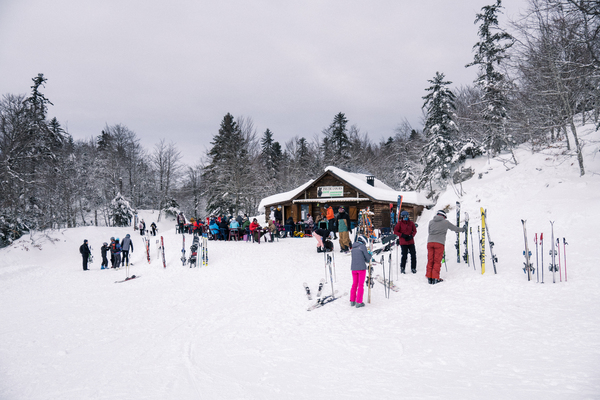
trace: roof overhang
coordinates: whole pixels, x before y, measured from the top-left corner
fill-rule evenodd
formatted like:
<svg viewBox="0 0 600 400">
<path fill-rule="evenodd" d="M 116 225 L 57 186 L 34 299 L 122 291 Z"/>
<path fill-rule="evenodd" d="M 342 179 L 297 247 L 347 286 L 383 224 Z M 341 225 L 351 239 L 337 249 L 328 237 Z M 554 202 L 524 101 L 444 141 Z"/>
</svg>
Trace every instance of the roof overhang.
<svg viewBox="0 0 600 400">
<path fill-rule="evenodd" d="M 307 199 L 296 199 L 291 202 L 294 203 L 316 203 L 320 202 L 324 203 L 339 202 L 352 202 L 373 201 L 369 198 L 360 197 L 332 197 L 330 198 Z"/>
</svg>

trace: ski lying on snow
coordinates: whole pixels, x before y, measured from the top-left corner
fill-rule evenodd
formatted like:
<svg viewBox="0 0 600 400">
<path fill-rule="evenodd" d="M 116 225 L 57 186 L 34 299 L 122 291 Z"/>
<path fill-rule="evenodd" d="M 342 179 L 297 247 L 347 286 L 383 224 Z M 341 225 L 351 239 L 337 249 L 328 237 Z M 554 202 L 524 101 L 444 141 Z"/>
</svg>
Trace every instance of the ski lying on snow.
<svg viewBox="0 0 600 400">
<path fill-rule="evenodd" d="M 386 287 L 396 292 L 399 292 L 400 288 L 397 286 L 396 286 L 392 281 L 390 285 L 390 281 L 388 279 L 384 279 L 382 276 L 378 275 L 376 275 L 375 278 L 377 281 Z"/>
<path fill-rule="evenodd" d="M 124 280 L 119 281 L 115 281 L 115 283 L 121 283 L 135 279 L 140 278 L 140 275 L 132 275 L 132 276 L 127 278 Z"/>
<path fill-rule="evenodd" d="M 348 294 L 347 292 L 341 295 L 342 296 L 335 297 L 335 294 L 326 296 L 317 300 L 317 302 L 308 308 L 307 311 L 311 311 L 315 309 L 319 308 L 336 300 L 347 295 Z"/>
</svg>

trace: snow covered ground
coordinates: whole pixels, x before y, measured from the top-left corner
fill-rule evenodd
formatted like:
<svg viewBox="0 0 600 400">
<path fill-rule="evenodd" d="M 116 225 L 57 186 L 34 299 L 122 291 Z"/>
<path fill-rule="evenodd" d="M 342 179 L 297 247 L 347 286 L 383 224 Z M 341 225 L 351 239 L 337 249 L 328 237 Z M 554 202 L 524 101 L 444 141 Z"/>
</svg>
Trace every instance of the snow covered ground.
<svg viewBox="0 0 600 400">
<path fill-rule="evenodd" d="M 175 235 L 173 220 L 159 224 L 165 240 L 167 268 L 163 268 L 152 237 L 151 264 L 146 261 L 141 237 L 130 229 L 88 227 L 48 232 L 37 232 L 0 251 L 0 399 L 357 399 L 600 399 L 600 272 L 597 247 L 600 223 L 600 158 L 598 133 L 582 128 L 580 133 L 586 142 L 586 175 L 580 178 L 576 159 L 559 146 L 534 155 L 524 146 L 516 151 L 518 165 L 483 158 L 469 161 L 477 175 L 463 184 L 461 197 L 451 188 L 441 196 L 435 209 L 423 213 L 417 237 L 418 273 L 399 276 L 400 291 L 385 299 L 383 285 L 374 286 L 371 303 L 362 309 L 350 308 L 347 297 L 310 312 L 302 284 L 306 280 L 314 291 L 324 272 L 323 255 L 316 253 L 314 238 L 288 238 L 274 243 L 210 242 L 209 266 L 193 269 L 180 265 L 181 235 Z M 489 227 L 499 261 L 496 275 L 488 256 L 485 275 L 464 263 L 457 264 L 453 232 L 447 236 L 448 270 L 442 269 L 443 284 L 428 285 L 423 273 L 426 260 L 426 228 L 436 209 L 449 205 L 449 219 L 455 220 L 455 201 L 460 200 L 474 227 L 480 224 L 479 207 L 487 208 Z M 125 277 L 125 271 L 100 270 L 100 245 L 111 236 L 123 237 L 127 232 L 133 236 L 135 249 L 130 273 L 142 278 L 123 283 L 113 283 Z M 527 219 L 530 247 L 535 257 L 534 233 L 544 233 L 544 283 L 528 282 L 523 270 L 523 237 L 521 219 Z M 567 239 L 568 282 L 553 283 L 549 270 L 550 220 L 555 221 L 555 236 Z M 336 243 L 336 289 L 343 293 L 351 289 L 350 256 L 340 254 Z M 95 258 L 90 271 L 83 272 L 78 248 L 85 237 L 93 246 Z M 157 218 L 150 211 L 142 215 L 148 224 Z M 187 236 L 187 252 L 192 238 Z"/>
</svg>

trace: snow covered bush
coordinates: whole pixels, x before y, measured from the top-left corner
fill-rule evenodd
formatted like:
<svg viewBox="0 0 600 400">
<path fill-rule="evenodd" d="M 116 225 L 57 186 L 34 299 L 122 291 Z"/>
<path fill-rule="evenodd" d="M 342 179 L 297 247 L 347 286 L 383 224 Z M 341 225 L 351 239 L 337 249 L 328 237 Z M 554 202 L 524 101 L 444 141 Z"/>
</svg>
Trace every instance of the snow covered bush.
<svg viewBox="0 0 600 400">
<path fill-rule="evenodd" d="M 112 221 L 113 226 L 121 227 L 130 225 L 134 214 L 134 212 L 128 200 L 126 200 L 119 192 L 116 197 L 110 203 L 108 212 L 110 220 Z"/>
</svg>

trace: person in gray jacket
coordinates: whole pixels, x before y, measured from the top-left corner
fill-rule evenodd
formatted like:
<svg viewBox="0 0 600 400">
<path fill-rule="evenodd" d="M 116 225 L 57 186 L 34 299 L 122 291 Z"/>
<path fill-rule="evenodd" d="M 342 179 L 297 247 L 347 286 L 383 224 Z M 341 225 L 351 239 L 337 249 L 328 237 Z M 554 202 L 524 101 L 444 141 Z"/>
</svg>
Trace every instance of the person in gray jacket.
<svg viewBox="0 0 600 400">
<path fill-rule="evenodd" d="M 124 239 L 123 239 L 121 244 L 122 260 L 122 264 L 126 265 L 127 267 L 129 264 L 129 252 L 133 253 L 133 245 L 129 234 L 127 234 Z"/>
<path fill-rule="evenodd" d="M 444 255 L 446 236 L 448 229 L 452 230 L 455 232 L 466 232 L 466 227 L 460 228 L 454 225 L 446 219 L 446 214 L 443 210 L 439 210 L 434 218 L 429 222 L 429 233 L 427 246 L 428 254 L 428 258 L 426 272 L 429 284 L 434 284 L 444 281 L 440 278 L 441 262 Z"/>
<path fill-rule="evenodd" d="M 366 274 L 367 265 L 371 259 L 371 255 L 366 248 L 368 242 L 366 237 L 363 235 L 359 235 L 351 250 L 351 269 L 353 281 L 352 287 L 350 293 L 350 305 L 358 308 L 366 306 L 363 301 L 364 285 Z"/>
</svg>

